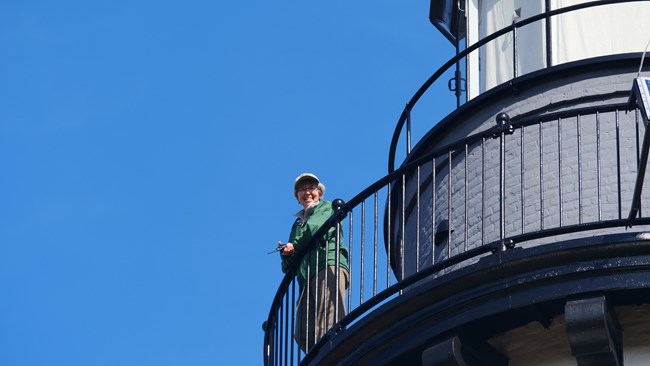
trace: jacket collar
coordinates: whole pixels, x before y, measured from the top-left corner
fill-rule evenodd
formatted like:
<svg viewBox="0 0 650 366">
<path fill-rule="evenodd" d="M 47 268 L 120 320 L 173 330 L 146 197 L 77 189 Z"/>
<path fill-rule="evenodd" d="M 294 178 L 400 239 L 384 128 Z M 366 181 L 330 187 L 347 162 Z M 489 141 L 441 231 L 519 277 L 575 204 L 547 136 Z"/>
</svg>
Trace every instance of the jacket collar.
<svg viewBox="0 0 650 366">
<path fill-rule="evenodd" d="M 294 214 L 294 216 L 298 217 L 302 222 L 306 221 L 315 208 L 317 206 L 322 202 L 324 202 L 321 200 L 309 206 L 306 208 L 301 210 Z"/>
</svg>

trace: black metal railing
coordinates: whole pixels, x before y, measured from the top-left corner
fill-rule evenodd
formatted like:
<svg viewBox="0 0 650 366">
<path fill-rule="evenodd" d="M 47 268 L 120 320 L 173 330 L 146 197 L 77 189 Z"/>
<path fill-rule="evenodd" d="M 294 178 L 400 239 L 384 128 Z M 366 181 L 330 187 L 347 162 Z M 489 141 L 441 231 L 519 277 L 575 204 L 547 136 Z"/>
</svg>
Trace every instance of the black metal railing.
<svg viewBox="0 0 650 366">
<path fill-rule="evenodd" d="M 336 246 L 345 245 L 348 249 L 350 282 L 345 297 L 345 309 L 334 309 L 347 315 L 316 342 L 301 350 L 296 341 L 296 313 L 301 290 L 296 278 L 299 261 L 286 273 L 273 300 L 264 329 L 264 361 L 266 365 L 290 365 L 307 364 L 328 342 L 342 336 L 375 309 L 422 282 L 476 262 L 482 257 L 518 246 L 543 245 L 560 237 L 585 235 L 614 228 L 625 230 L 640 153 L 640 139 L 645 130 L 637 111 L 630 113 L 628 104 L 609 104 L 540 115 L 536 113 L 516 116 L 498 115 L 494 126 L 415 158 L 395 169 L 396 148 L 406 123 L 407 155 L 411 153 L 411 112 L 418 100 L 443 73 L 471 53 L 502 35 L 515 32 L 522 26 L 567 12 L 600 5 L 639 1 L 606 0 L 590 2 L 552 11 L 517 22 L 483 39 L 452 58 L 430 77 L 411 99 L 399 119 L 391 143 L 389 155 L 389 173 L 340 207 L 333 217 L 314 236 L 312 246 L 319 245 L 318 238 L 333 227 L 344 233 L 344 240 Z M 650 225 L 650 218 L 639 209 L 635 225 Z"/>
<path fill-rule="evenodd" d="M 509 116 L 499 113 L 493 127 L 420 157 L 379 180 L 346 203 L 315 236 L 314 245 L 318 245 L 318 237 L 335 225 L 346 233 L 344 243 L 349 253 L 350 281 L 345 304 L 347 315 L 316 343 L 301 351 L 294 340 L 295 318 L 299 289 L 293 267 L 285 276 L 274 299 L 265 328 L 265 362 L 269 365 L 288 365 L 306 363 L 329 341 L 343 334 L 377 307 L 424 281 L 473 263 L 483 256 L 515 247 L 551 243 L 559 237 L 592 235 L 599 230 L 618 228 L 625 231 L 642 135 L 645 128 L 637 112 L 628 112 L 628 104 L 610 104 L 537 116 Z M 636 225 L 650 224 L 650 218 L 640 213 Z M 626 159 L 637 157 L 628 165 Z M 380 240 L 380 224 L 384 240 Z"/>
<path fill-rule="evenodd" d="M 546 58 L 545 69 L 554 66 L 551 62 L 552 45 L 549 27 L 549 20 L 560 15 L 585 9 L 604 6 L 612 4 L 639 2 L 648 0 L 597 0 L 553 10 L 549 10 L 545 12 L 513 23 L 485 37 L 474 44 L 459 52 L 452 58 L 445 63 L 429 77 L 417 91 L 406 105 L 397 122 L 390 144 L 388 160 L 388 172 L 394 171 L 398 145 L 402 134 L 406 135 L 405 151 L 407 157 L 411 152 L 411 131 L 413 108 L 434 83 L 453 67 L 466 60 L 470 54 L 478 52 L 484 46 L 507 34 L 511 34 L 513 38 L 512 47 L 513 62 L 512 79 L 520 76 L 517 68 L 519 55 L 517 37 L 517 31 L 523 27 L 539 21 L 546 21 L 546 30 L 543 43 L 546 47 Z M 461 106 L 459 101 L 457 107 Z M 406 124 L 406 131 L 403 130 Z"/>
</svg>

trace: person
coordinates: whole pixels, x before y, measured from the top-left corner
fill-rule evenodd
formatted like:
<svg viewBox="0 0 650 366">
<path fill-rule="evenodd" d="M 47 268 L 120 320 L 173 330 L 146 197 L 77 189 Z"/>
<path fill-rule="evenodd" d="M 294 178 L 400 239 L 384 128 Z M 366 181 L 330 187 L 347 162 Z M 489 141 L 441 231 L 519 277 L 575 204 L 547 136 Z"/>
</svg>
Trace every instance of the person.
<svg viewBox="0 0 650 366">
<path fill-rule="evenodd" d="M 303 209 L 296 213 L 297 218 L 293 224 L 287 243 L 278 242 L 279 247 L 285 245 L 281 252 L 282 270 L 286 273 L 297 260 L 301 260 L 296 274 L 300 289 L 300 294 L 297 302 L 296 321 L 294 332 L 294 337 L 301 349 L 306 353 L 330 329 L 345 316 L 345 294 L 349 284 L 348 252 L 343 242 L 342 230 L 339 230 L 339 269 L 336 268 L 336 226 L 331 227 L 323 237 L 319 238 L 316 244 L 310 245 L 314 234 L 334 213 L 331 202 L 322 200 L 326 189 L 315 174 L 303 173 L 294 180 L 294 196 Z M 337 292 L 338 290 L 338 309 L 336 307 Z M 338 311 L 338 318 L 334 319 Z"/>
</svg>

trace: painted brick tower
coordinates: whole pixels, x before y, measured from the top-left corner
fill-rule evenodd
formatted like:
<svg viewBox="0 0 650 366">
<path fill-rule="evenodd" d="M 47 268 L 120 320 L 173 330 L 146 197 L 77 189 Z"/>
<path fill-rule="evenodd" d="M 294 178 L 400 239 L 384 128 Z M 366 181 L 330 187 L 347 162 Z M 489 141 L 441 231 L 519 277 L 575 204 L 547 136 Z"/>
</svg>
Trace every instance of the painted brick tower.
<svg viewBox="0 0 650 366">
<path fill-rule="evenodd" d="M 430 20 L 457 49 L 457 54 L 430 77 L 411 99 L 397 124 L 390 151 L 388 174 L 348 201 L 336 201 L 337 212 L 327 224 L 345 232 L 344 243 L 350 254 L 350 284 L 346 297 L 346 317 L 306 350 L 299 350 L 294 339 L 296 304 L 301 294 L 293 272 L 289 272 L 281 284 L 264 327 L 264 360 L 266 365 L 496 365 L 524 366 L 650 365 L 650 214 L 645 206 L 650 200 L 650 188 L 644 186 L 650 138 L 642 90 L 650 71 L 643 63 L 650 39 L 650 1 L 512 0 L 431 0 Z M 431 119 L 418 109 L 418 101 L 434 83 L 444 80 L 457 95 L 457 109 L 433 126 L 411 149 L 410 124 Z M 400 139 L 406 147 L 405 159 L 397 168 L 395 162 Z"/>
</svg>

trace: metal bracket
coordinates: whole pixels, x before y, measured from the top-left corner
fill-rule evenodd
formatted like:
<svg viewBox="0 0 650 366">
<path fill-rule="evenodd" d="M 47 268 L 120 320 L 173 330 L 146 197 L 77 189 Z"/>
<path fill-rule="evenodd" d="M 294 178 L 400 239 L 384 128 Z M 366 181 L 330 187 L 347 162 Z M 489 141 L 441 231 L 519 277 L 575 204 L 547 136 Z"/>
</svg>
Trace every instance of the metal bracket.
<svg viewBox="0 0 650 366">
<path fill-rule="evenodd" d="M 591 298 L 569 301 L 565 305 L 566 328 L 572 354 L 575 358 L 578 366 L 623 366 L 622 336 L 621 330 L 614 312 L 608 308 L 605 296 Z"/>
</svg>

